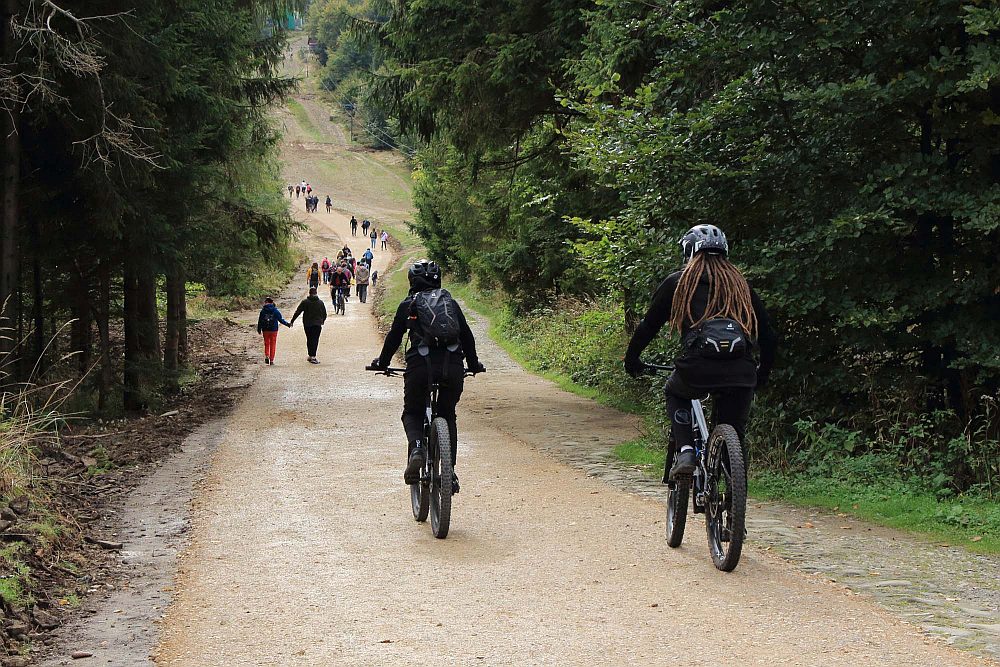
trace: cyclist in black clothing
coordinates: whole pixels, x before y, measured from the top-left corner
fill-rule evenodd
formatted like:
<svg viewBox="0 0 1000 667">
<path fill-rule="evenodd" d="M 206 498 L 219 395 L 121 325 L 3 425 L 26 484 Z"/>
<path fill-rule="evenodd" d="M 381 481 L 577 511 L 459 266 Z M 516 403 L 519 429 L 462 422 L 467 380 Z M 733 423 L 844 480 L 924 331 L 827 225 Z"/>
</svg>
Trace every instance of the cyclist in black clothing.
<svg viewBox="0 0 1000 667">
<path fill-rule="evenodd" d="M 727 259 L 729 248 L 723 231 L 712 225 L 697 225 L 680 239 L 686 263 L 684 269 L 668 276 L 657 288 L 648 311 L 632 337 L 624 361 L 626 370 L 635 377 L 647 371 L 639 356 L 666 323 L 682 337 L 682 350 L 674 365 L 676 370 L 667 381 L 665 388 L 676 454 L 668 478 L 693 473 L 696 463 L 691 426 L 691 400 L 711 393 L 714 398 L 714 421 L 733 425 L 742 443 L 755 388 L 765 386 L 774 360 L 778 340 L 764 305 L 737 268 Z M 737 349 L 741 337 L 743 353 L 728 355 L 702 352 L 704 344 L 715 345 L 714 339 L 706 338 L 703 328 L 709 320 L 733 331 L 733 349 Z M 759 367 L 752 354 L 754 341 L 760 354 Z"/>
<path fill-rule="evenodd" d="M 416 293 L 441 287 L 441 271 L 435 262 L 420 261 L 410 267 L 408 277 L 410 285 L 409 294 L 398 306 L 391 328 L 386 337 L 380 356 L 372 361 L 372 367 L 387 368 L 402 342 L 404 334 L 409 330 L 409 344 L 405 354 L 407 370 L 404 377 L 404 404 L 402 420 L 408 443 L 408 460 L 403 480 L 407 484 L 416 483 L 426 458 L 423 439 L 424 417 L 431 376 L 439 381 L 438 414 L 448 422 L 451 439 L 452 462 L 456 462 L 457 442 L 456 408 L 464 387 L 464 359 L 473 373 L 486 371 L 477 356 L 474 337 L 460 308 L 455 302 L 460 328 L 459 343 L 447 348 L 430 347 L 424 344 L 415 317 L 411 317 L 411 303 Z M 457 475 L 453 480 L 453 493 L 457 494 L 459 489 Z"/>
</svg>

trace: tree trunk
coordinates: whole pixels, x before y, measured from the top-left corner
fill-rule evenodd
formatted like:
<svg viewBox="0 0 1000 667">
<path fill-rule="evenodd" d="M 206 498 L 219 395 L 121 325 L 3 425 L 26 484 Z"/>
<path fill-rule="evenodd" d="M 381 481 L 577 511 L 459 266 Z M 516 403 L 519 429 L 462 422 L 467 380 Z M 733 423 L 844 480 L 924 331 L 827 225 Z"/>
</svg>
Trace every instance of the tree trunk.
<svg viewBox="0 0 1000 667">
<path fill-rule="evenodd" d="M 179 380 L 178 373 L 180 364 L 179 357 L 180 332 L 182 315 L 181 308 L 181 299 L 184 291 L 183 282 L 179 278 L 180 272 L 176 260 L 166 273 L 166 295 L 167 299 L 166 318 L 166 331 L 164 343 L 165 390 L 171 393 L 177 393 L 179 389 Z"/>
<path fill-rule="evenodd" d="M 181 365 L 187 362 L 189 350 L 188 345 L 187 313 L 186 304 L 186 271 L 183 262 L 179 261 L 174 268 L 174 286 L 176 291 L 174 295 L 177 305 L 178 341 L 177 345 L 178 353 L 178 360 Z"/>
<path fill-rule="evenodd" d="M 36 378 L 43 374 L 45 370 L 44 356 L 46 343 L 42 273 L 41 258 L 41 246 L 39 224 L 36 217 L 30 224 L 30 236 L 32 252 L 31 264 L 32 268 L 32 310 L 34 347 L 33 356 L 33 369 Z"/>
<path fill-rule="evenodd" d="M 108 259 L 99 259 L 98 266 L 99 294 L 97 301 L 97 306 L 94 313 L 99 335 L 101 364 L 98 388 L 98 411 L 103 414 L 107 412 L 114 376 L 110 347 L 110 334 L 109 330 L 111 290 L 111 273 Z"/>
<path fill-rule="evenodd" d="M 90 299 L 90 289 L 83 272 L 78 270 L 74 283 L 71 287 L 72 297 L 73 324 L 71 330 L 71 351 L 77 355 L 76 359 L 79 372 L 81 376 L 89 372 L 91 364 L 92 352 L 92 335 L 93 317 Z"/>
<path fill-rule="evenodd" d="M 151 271 L 143 270 L 137 273 L 138 282 L 137 289 L 138 301 L 137 306 L 140 326 L 138 330 L 139 340 L 139 348 L 142 356 L 150 365 L 150 372 L 155 372 L 161 361 L 161 348 L 159 330 L 159 321 L 157 307 L 157 276 Z"/>
<path fill-rule="evenodd" d="M 130 413 L 141 412 L 145 404 L 142 388 L 142 358 L 140 345 L 139 280 L 132 260 L 127 257 L 125 261 L 123 287 L 124 362 L 123 381 L 123 408 Z"/>
<path fill-rule="evenodd" d="M 15 331 L 18 315 L 15 311 L 14 296 L 18 288 L 18 197 L 20 157 L 19 116 L 17 104 L 9 103 L 8 108 L 0 109 L 4 147 L 0 171 L 3 183 L 3 201 L 0 219 L 0 314 L 0 353 L 12 353 L 16 348 Z M 16 63 L 16 46 L 11 25 L 12 16 L 17 12 L 17 0 L 2 0 L 2 13 L 0 13 L 3 63 Z M 7 359 L 6 367 L 13 368 Z"/>
</svg>

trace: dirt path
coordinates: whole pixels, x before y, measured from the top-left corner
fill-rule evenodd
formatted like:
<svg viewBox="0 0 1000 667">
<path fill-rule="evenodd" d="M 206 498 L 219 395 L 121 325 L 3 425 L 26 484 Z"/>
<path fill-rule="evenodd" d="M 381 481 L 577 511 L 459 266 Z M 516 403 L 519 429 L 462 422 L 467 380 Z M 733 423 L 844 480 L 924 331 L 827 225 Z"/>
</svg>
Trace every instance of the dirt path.
<svg viewBox="0 0 1000 667">
<path fill-rule="evenodd" d="M 931 641 L 871 603 L 824 582 L 802 576 L 777 558 L 751 552 L 734 575 L 715 572 L 702 547 L 671 551 L 662 540 L 662 504 L 621 491 L 539 451 L 538 443 L 572 441 L 607 445 L 629 437 L 632 421 L 523 372 L 493 346 L 484 345 L 483 359 L 493 372 L 470 381 L 460 409 L 462 493 L 457 499 L 451 536 L 440 542 L 410 517 L 407 492 L 401 483 L 404 441 L 398 419 L 402 383 L 361 371 L 380 345 L 367 307 L 351 301 L 346 318 L 334 318 L 325 329 L 316 367 L 305 363 L 301 328 L 280 335 L 278 365 L 265 370 L 229 422 L 195 501 L 192 542 L 182 556 L 176 598 L 165 619 L 155 662 L 160 665 L 561 664 L 649 664 L 668 660 L 682 664 L 971 665 L 984 662 Z M 308 216 L 312 232 L 305 240 L 312 256 L 327 256 L 347 227 L 343 216 Z M 289 174 L 303 170 L 302 161 L 289 163 Z M 326 184 L 320 175 L 312 180 L 322 194 Z"/>
</svg>

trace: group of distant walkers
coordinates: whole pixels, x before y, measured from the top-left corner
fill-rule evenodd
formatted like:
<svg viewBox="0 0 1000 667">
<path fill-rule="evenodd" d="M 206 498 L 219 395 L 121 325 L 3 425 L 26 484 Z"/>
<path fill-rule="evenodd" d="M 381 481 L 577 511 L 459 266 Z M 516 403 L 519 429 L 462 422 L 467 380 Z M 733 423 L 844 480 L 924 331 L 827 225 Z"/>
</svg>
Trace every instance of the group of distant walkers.
<svg viewBox="0 0 1000 667">
<path fill-rule="evenodd" d="M 312 186 L 303 179 L 299 184 L 288 184 L 287 189 L 290 200 L 293 195 L 297 199 L 304 195 L 305 199 L 306 211 L 314 213 L 318 211 L 319 201 L 319 196 L 313 194 Z M 331 213 L 333 208 L 333 204 L 331 196 L 327 194 L 325 202 L 326 212 Z"/>
<path fill-rule="evenodd" d="M 378 271 L 370 269 L 375 256 L 371 248 L 366 248 L 361 257 L 356 259 L 349 246 L 344 246 L 332 262 L 325 256 L 321 262 L 314 262 L 305 273 L 309 294 L 299 305 L 290 323 L 285 321 L 271 298 L 267 298 L 260 312 L 257 329 L 264 339 L 264 364 L 273 365 L 276 351 L 277 332 L 282 324 L 290 328 L 301 314 L 307 341 L 307 359 L 309 363 L 318 364 L 317 353 L 319 340 L 327 315 L 326 307 L 318 294 L 320 282 L 331 287 L 331 303 L 335 303 L 338 291 L 343 294 L 345 302 L 350 298 L 352 284 L 356 289 L 356 293 L 361 303 L 366 303 L 369 285 L 374 287 L 378 280 Z"/>
</svg>

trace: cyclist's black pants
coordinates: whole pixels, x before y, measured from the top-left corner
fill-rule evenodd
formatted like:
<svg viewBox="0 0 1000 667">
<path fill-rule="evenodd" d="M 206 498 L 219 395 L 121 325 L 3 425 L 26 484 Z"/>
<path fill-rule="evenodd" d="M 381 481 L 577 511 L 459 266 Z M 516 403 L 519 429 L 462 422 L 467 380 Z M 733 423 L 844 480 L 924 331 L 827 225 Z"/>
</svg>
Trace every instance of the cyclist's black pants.
<svg viewBox="0 0 1000 667">
<path fill-rule="evenodd" d="M 746 387 L 705 390 L 693 389 L 675 372 L 668 379 L 665 387 L 667 411 L 671 418 L 672 434 L 678 451 L 685 446 L 693 446 L 692 422 L 693 418 L 691 401 L 709 394 L 713 396 L 713 410 L 711 423 L 725 423 L 733 426 L 745 448 L 745 430 L 755 389 Z"/>
<path fill-rule="evenodd" d="M 429 375 L 430 369 L 425 358 L 420 357 L 408 360 L 404 381 L 404 405 L 402 420 L 408 443 L 424 439 L 423 426 L 429 388 Z M 464 363 L 461 354 L 452 355 L 445 370 L 442 359 L 436 360 L 432 356 L 431 363 L 435 376 L 441 383 L 437 402 L 438 415 L 447 419 L 450 434 L 452 461 L 456 462 L 457 448 L 457 439 L 456 408 L 464 387 Z"/>
</svg>

